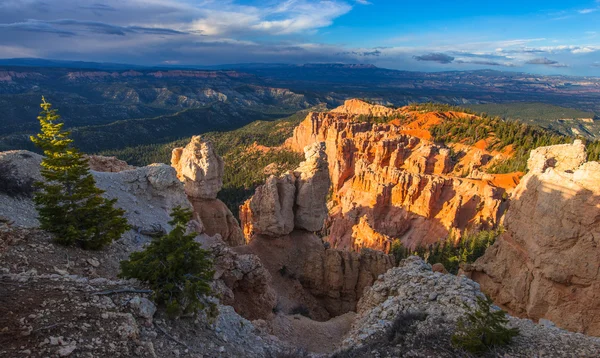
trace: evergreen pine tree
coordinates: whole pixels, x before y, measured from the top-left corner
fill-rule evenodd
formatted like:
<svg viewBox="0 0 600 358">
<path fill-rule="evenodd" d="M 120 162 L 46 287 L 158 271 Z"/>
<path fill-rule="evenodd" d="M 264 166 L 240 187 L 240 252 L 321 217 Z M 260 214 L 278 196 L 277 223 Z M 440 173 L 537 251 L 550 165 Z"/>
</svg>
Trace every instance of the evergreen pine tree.
<svg viewBox="0 0 600 358">
<path fill-rule="evenodd" d="M 492 348 L 509 344 L 513 338 L 519 334 L 518 328 L 510 328 L 506 326 L 509 321 L 506 317 L 506 312 L 492 308 L 494 302 L 488 297 L 483 298 L 478 296 L 476 299 L 476 307 L 471 307 L 465 304 L 466 314 L 458 320 L 456 331 L 451 339 L 453 344 L 472 353 L 479 354 L 484 352 Z"/>
<path fill-rule="evenodd" d="M 178 207 L 173 210 L 171 216 L 173 220 L 169 222 L 174 228 L 170 233 L 154 239 L 142 252 L 133 252 L 127 260 L 122 261 L 120 265 L 121 269 L 120 277 L 129 278 L 135 278 L 147 283 L 154 291 L 154 300 L 159 304 L 165 304 L 168 313 L 172 316 L 189 313 L 195 313 L 204 308 L 206 301 L 201 298 L 211 293 L 210 284 L 213 274 L 212 263 L 209 257 L 209 252 L 201 248 L 200 244 L 195 241 L 196 233 L 186 234 L 186 226 L 192 216 L 192 211 Z"/>
<path fill-rule="evenodd" d="M 55 241 L 64 245 L 78 244 L 87 249 L 99 249 L 117 239 L 130 227 L 123 215 L 125 211 L 113 207 L 117 199 L 109 200 L 102 197 L 103 191 L 96 187 L 95 180 L 89 171 L 87 160 L 73 145 L 73 140 L 69 138 L 70 132 L 64 130 L 57 111 L 42 97 L 42 111 L 38 117 L 41 127 L 41 132 L 35 136 L 30 137 L 31 141 L 42 150 L 45 156 L 41 164 L 41 174 L 45 180 L 35 184 L 39 190 L 35 193 L 34 199 L 39 215 L 40 225 L 42 229 L 55 234 Z"/>
</svg>

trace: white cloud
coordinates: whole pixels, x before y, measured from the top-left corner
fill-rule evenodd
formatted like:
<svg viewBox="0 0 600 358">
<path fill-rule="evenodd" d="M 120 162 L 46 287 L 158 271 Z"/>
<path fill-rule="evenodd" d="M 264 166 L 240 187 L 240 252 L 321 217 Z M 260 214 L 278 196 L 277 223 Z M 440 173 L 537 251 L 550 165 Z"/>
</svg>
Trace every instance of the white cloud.
<svg viewBox="0 0 600 358">
<path fill-rule="evenodd" d="M 583 14 L 587 14 L 592 13 L 598 11 L 598 8 L 589 8 L 587 9 L 583 9 L 578 11 L 578 13 Z"/>
<path fill-rule="evenodd" d="M 203 31 L 205 35 L 227 35 L 243 33 L 248 36 L 248 31 L 276 35 L 282 35 L 314 31 L 331 25 L 335 19 L 349 12 L 353 8 L 345 2 L 337 1 L 289 0 L 275 6 L 261 8 L 250 6 L 242 6 L 233 4 L 200 10 L 203 17 L 192 22 L 192 29 Z"/>
</svg>

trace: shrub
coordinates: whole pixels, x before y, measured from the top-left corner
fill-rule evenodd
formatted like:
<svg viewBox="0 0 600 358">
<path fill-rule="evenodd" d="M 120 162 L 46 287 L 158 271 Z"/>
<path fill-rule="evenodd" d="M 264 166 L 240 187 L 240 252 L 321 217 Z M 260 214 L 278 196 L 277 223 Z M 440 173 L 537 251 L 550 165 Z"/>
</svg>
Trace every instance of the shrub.
<svg viewBox="0 0 600 358">
<path fill-rule="evenodd" d="M 99 249 L 117 239 L 130 227 L 123 215 L 125 211 L 113 207 L 117 199 L 109 200 L 100 196 L 105 192 L 96 187 L 95 180 L 89 170 L 87 159 L 72 144 L 73 140 L 69 138 L 70 133 L 63 129 L 64 123 L 60 122 L 60 117 L 55 109 L 51 109 L 51 104 L 42 98 L 42 111 L 38 117 L 41 127 L 41 132 L 35 136 L 30 137 L 31 141 L 37 146 L 43 150 L 45 156 L 41 164 L 41 174 L 45 181 L 36 183 L 37 190 L 34 199 L 39 215 L 40 227 L 44 230 L 55 234 L 55 241 L 64 245 L 78 244 L 86 249 Z"/>
<path fill-rule="evenodd" d="M 508 320 L 504 311 L 500 310 L 495 310 L 492 308 L 493 302 L 489 297 L 477 297 L 476 306 L 472 307 L 465 305 L 467 311 L 464 317 L 460 318 L 457 324 L 457 329 L 451 340 L 454 346 L 465 350 L 475 354 L 480 354 L 495 347 L 507 345 L 511 342 L 512 338 L 519 334 L 518 328 L 510 328 L 506 327 Z"/>
<path fill-rule="evenodd" d="M 171 214 L 172 219 L 169 223 L 174 227 L 170 233 L 153 239 L 143 251 L 132 253 L 128 259 L 121 262 L 121 272 L 119 276 L 125 278 L 135 278 L 148 284 L 154 291 L 153 297 L 157 304 L 166 306 L 167 312 L 172 317 L 184 314 L 195 314 L 206 307 L 207 301 L 204 297 L 212 292 L 209 285 L 213 275 L 212 262 L 209 258 L 209 252 L 201 248 L 200 244 L 195 241 L 196 233 L 186 234 L 187 224 L 193 215 L 190 210 L 176 207 Z"/>
</svg>

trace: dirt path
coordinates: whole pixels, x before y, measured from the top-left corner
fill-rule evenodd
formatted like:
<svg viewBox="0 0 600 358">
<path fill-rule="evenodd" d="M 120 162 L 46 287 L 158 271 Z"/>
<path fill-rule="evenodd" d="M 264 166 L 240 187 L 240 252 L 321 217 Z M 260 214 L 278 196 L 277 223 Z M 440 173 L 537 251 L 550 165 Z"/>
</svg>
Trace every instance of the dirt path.
<svg viewBox="0 0 600 358">
<path fill-rule="evenodd" d="M 344 336 L 349 330 L 356 314 L 353 311 L 324 322 L 314 321 L 306 317 L 299 315 L 278 315 L 271 323 L 272 334 L 279 338 L 307 351 L 317 353 L 331 353 L 340 345 Z"/>
</svg>

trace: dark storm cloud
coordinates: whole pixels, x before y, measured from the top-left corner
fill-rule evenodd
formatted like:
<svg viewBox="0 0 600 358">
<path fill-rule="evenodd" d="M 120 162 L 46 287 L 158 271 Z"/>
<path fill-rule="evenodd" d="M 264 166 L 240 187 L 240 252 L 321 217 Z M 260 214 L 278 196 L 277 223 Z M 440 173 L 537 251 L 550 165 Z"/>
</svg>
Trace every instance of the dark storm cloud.
<svg viewBox="0 0 600 358">
<path fill-rule="evenodd" d="M 75 32 L 63 30 L 55 27 L 47 23 L 29 20 L 25 22 L 19 22 L 7 24 L 0 24 L 0 29 L 7 29 L 11 30 L 32 32 L 45 33 L 49 33 L 56 34 L 64 36 L 74 36 Z"/>
<path fill-rule="evenodd" d="M 500 54 L 484 53 L 485 54 L 477 53 L 473 53 L 461 51 L 452 51 L 447 53 L 449 53 L 449 54 L 457 57 L 461 57 L 474 58 L 486 60 L 506 60 L 509 58 L 505 55 Z"/>
<path fill-rule="evenodd" d="M 346 55 L 363 56 L 367 56 L 365 57 L 371 56 L 375 56 L 377 57 L 381 55 L 383 53 L 382 52 L 376 49 L 372 51 L 352 51 L 340 52 L 335 55 Z"/>
<path fill-rule="evenodd" d="M 526 62 L 526 64 L 535 65 L 542 65 L 554 67 L 567 67 L 567 65 L 559 63 L 558 61 L 553 60 L 546 58 L 535 58 Z"/>
<path fill-rule="evenodd" d="M 442 64 L 449 64 L 453 62 L 455 58 L 452 56 L 447 55 L 442 53 L 431 53 L 423 55 L 415 56 L 413 58 L 417 60 L 418 61 L 425 61 L 436 62 Z"/>
<path fill-rule="evenodd" d="M 461 60 L 457 60 L 453 62 L 455 63 L 462 64 L 470 64 L 488 66 L 494 66 L 511 67 L 515 67 L 516 65 L 509 63 L 502 63 L 494 61 L 488 60 L 473 60 L 469 61 Z"/>
<path fill-rule="evenodd" d="M 0 24 L 0 28 L 4 28 L 23 31 L 52 33 L 71 36 L 75 35 L 82 30 L 93 33 L 124 36 L 129 33 L 135 33 L 161 35 L 178 35 L 186 33 L 177 30 L 165 28 L 144 27 L 140 26 L 120 26 L 102 22 L 90 21 L 82 21 L 71 19 L 61 19 L 57 20 L 46 21 L 34 20 L 28 20 L 24 22 L 5 24 Z"/>
<path fill-rule="evenodd" d="M 79 7 L 80 9 L 91 10 L 95 12 L 99 12 L 108 11 L 112 12 L 117 11 L 114 7 L 104 4 L 98 3 L 94 3 L 86 6 L 81 6 Z"/>
</svg>

